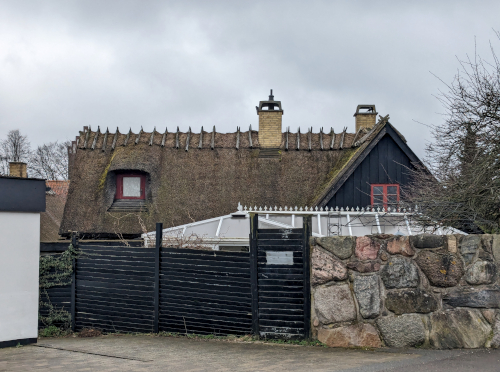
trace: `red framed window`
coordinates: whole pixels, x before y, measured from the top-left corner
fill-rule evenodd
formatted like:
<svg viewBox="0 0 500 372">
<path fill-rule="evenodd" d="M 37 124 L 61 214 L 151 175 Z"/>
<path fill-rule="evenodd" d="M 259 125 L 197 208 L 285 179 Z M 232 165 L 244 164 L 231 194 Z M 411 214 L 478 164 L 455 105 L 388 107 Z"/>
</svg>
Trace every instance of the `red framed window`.
<svg viewBox="0 0 500 372">
<path fill-rule="evenodd" d="M 391 207 L 395 207 L 399 204 L 400 196 L 400 189 L 398 184 L 371 184 L 371 202 L 372 206 L 377 207 L 382 207 L 386 208 Z"/>
<path fill-rule="evenodd" d="M 144 174 L 134 173 L 124 173 L 122 174 L 117 174 L 117 182 L 116 199 L 145 199 L 145 191 L 146 177 Z"/>
</svg>

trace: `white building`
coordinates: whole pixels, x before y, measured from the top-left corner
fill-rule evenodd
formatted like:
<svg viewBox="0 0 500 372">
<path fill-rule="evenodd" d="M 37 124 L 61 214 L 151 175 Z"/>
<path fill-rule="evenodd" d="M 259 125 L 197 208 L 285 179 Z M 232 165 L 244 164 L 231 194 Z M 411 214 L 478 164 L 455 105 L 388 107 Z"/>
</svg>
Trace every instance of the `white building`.
<svg viewBox="0 0 500 372">
<path fill-rule="evenodd" d="M 40 213 L 45 211 L 45 180 L 16 177 L 0 177 L 0 347 L 5 347 L 28 344 L 36 342 L 38 334 L 39 265 L 40 229 Z M 19 176 L 26 174 L 25 170 Z"/>
</svg>

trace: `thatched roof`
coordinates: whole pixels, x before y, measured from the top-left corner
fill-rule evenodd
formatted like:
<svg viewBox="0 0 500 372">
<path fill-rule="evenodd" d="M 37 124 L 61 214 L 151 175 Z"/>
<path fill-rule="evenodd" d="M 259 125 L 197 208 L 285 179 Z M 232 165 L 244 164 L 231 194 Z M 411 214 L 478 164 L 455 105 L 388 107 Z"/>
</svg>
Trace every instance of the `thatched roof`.
<svg viewBox="0 0 500 372">
<path fill-rule="evenodd" d="M 67 198 L 69 185 L 70 181 L 54 180 L 47 180 L 46 185 L 47 189 L 46 194 L 46 207 L 45 212 L 42 212 L 40 216 L 40 241 L 45 242 L 57 241 L 60 238 L 59 231 Z"/>
<path fill-rule="evenodd" d="M 67 234 L 70 230 L 102 237 L 130 236 L 153 230 L 156 222 L 163 222 L 166 227 L 173 226 L 227 214 L 234 211 L 239 202 L 243 205 L 262 205 L 295 206 L 316 205 L 335 182 L 341 171 L 370 141 L 386 124 L 387 119 L 381 121 L 369 132 L 362 130 L 357 133 L 292 133 L 286 132 L 282 134 L 282 142 L 277 158 L 261 158 L 257 131 L 238 132 L 225 134 L 212 132 L 193 133 L 169 132 L 137 133 L 112 133 L 88 130 L 80 133 L 77 150 L 74 156 L 71 182 L 60 234 Z M 133 170 L 147 172 L 146 200 L 147 212 L 128 213 L 108 211 L 114 200 L 115 190 L 115 171 Z"/>
</svg>

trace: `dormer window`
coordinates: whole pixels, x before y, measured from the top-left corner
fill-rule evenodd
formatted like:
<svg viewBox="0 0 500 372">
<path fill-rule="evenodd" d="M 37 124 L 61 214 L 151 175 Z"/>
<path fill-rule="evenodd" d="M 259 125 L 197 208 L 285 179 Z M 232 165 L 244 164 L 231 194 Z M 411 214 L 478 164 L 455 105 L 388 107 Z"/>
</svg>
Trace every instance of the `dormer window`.
<svg viewBox="0 0 500 372">
<path fill-rule="evenodd" d="M 116 195 L 115 199 L 132 199 L 145 200 L 145 193 L 146 177 L 144 174 L 136 173 L 124 173 L 122 174 L 117 174 L 117 180 L 116 187 L 117 185 Z"/>
</svg>

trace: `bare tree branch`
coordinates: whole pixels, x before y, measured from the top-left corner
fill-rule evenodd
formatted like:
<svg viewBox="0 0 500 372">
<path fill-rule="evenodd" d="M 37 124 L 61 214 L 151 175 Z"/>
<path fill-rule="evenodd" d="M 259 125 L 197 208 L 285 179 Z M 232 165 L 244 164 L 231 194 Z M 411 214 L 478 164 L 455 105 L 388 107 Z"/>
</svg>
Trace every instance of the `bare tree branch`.
<svg viewBox="0 0 500 372">
<path fill-rule="evenodd" d="M 29 162 L 31 151 L 30 144 L 26 136 L 21 134 L 18 129 L 9 131 L 5 140 L 0 141 L 0 174 L 9 174 L 9 162 Z"/>
<path fill-rule="evenodd" d="M 33 176 L 53 180 L 68 180 L 68 146 L 70 146 L 70 142 L 68 141 L 60 143 L 58 141 L 38 146 L 32 155 L 30 161 L 30 168 Z"/>
<path fill-rule="evenodd" d="M 423 168 L 413 172 L 413 180 L 411 185 L 406 191 L 405 199 L 415 205 L 419 205 L 427 222 L 433 221 L 473 232 L 499 232 L 500 210 L 500 62 L 491 45 L 492 56 L 490 62 L 475 53 L 473 59 L 469 56 L 459 62 L 460 67 L 453 81 L 449 84 L 444 83 L 447 90 L 440 93 L 437 97 L 445 110 L 443 125 L 431 127 L 434 141 L 427 146 L 425 162 L 432 175 Z M 500 41 L 500 34 L 496 34 Z"/>
</svg>

